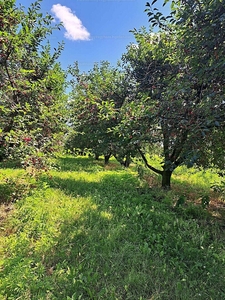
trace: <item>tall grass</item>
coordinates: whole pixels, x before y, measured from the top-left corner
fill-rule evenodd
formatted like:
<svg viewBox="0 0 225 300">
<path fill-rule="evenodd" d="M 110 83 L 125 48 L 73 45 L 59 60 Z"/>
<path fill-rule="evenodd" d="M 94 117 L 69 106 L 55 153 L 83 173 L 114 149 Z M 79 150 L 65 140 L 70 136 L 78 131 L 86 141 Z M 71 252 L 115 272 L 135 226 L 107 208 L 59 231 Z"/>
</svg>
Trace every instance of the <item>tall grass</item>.
<svg viewBox="0 0 225 300">
<path fill-rule="evenodd" d="M 140 185 L 140 181 L 134 168 L 126 170 L 122 168 L 113 161 L 106 167 L 100 162 L 84 157 L 60 157 L 57 162 L 58 169 L 53 170 L 50 175 L 43 175 L 37 187 L 24 197 L 16 202 L 10 216 L 4 221 L 0 239 L 3 247 L 0 260 L 0 299 L 32 299 L 36 300 L 55 299 L 63 300 L 92 299 L 122 300 L 129 299 L 136 300 L 205 299 L 225 299 L 225 249 L 224 219 L 213 217 L 208 209 L 189 203 L 178 207 L 174 206 L 174 201 L 183 192 L 181 187 L 191 185 L 192 190 L 203 191 L 207 188 L 204 185 L 205 180 L 191 180 L 190 176 L 184 180 L 184 170 L 179 170 L 174 178 L 174 191 L 166 193 L 153 186 L 150 190 L 146 185 Z M 195 172 L 194 177 L 198 174 L 202 179 L 202 174 Z M 191 192 L 186 190 L 186 198 Z"/>
</svg>

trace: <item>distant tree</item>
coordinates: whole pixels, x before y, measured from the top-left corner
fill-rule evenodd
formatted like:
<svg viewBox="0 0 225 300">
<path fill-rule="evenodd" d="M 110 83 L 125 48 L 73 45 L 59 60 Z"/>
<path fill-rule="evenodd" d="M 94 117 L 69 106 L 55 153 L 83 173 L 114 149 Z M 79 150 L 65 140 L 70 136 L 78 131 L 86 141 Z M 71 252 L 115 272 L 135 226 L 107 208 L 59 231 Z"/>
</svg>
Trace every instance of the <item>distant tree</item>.
<svg viewBox="0 0 225 300">
<path fill-rule="evenodd" d="M 26 12 L 22 7 L 17 7 L 14 0 L 0 1 L 0 110 L 0 160 L 11 157 L 17 157 L 27 165 L 31 164 L 39 166 L 43 163 L 43 157 L 48 153 L 52 153 L 59 142 L 61 138 L 58 138 L 63 132 L 65 124 L 65 75 L 57 61 L 64 46 L 59 44 L 58 48 L 52 51 L 50 45 L 46 39 L 58 26 L 52 27 L 52 17 L 49 15 L 42 15 L 40 11 L 40 1 L 33 2 Z"/>
<path fill-rule="evenodd" d="M 72 148 L 79 148 L 82 150 L 88 149 L 92 151 L 97 158 L 101 155 L 105 155 L 105 162 L 107 163 L 111 155 L 114 155 L 122 163 L 125 156 L 129 155 L 129 150 L 124 148 L 122 144 L 119 135 L 114 133 L 113 129 L 119 121 L 117 118 L 117 111 L 119 110 L 127 96 L 128 86 L 129 82 L 126 81 L 125 74 L 118 70 L 118 68 L 111 67 L 108 62 L 103 62 L 99 65 L 95 63 L 94 67 L 89 72 L 80 74 L 79 69 L 77 64 L 70 67 L 70 74 L 74 77 L 71 81 L 72 85 L 71 99 L 69 104 L 70 112 L 70 125 L 73 130 L 67 141 L 67 147 Z M 113 110 L 114 113 L 110 116 L 106 115 L 109 108 Z"/>
</svg>

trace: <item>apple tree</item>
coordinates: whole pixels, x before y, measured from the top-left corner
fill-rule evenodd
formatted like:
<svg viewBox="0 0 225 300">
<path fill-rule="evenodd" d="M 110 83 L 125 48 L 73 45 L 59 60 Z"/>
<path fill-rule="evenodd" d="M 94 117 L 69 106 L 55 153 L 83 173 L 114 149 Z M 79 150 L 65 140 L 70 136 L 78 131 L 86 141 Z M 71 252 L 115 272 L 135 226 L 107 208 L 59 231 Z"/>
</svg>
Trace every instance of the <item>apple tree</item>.
<svg viewBox="0 0 225 300">
<path fill-rule="evenodd" d="M 205 129 L 208 133 L 204 139 L 201 149 L 202 156 L 201 161 L 206 167 L 211 165 L 224 169 L 225 164 L 224 157 L 225 157 L 224 130 L 225 114 L 224 116 L 225 102 L 224 96 L 225 92 L 225 71 L 224 67 L 225 61 L 224 59 L 225 51 L 224 45 L 225 41 L 225 5 L 224 1 L 218 0 L 215 1 L 208 0 L 204 1 L 173 1 L 171 7 L 171 15 L 166 17 L 154 7 L 158 2 L 147 3 L 147 12 L 152 26 L 158 25 L 163 31 L 176 36 L 177 43 L 178 47 L 176 53 L 181 63 L 190 70 L 190 80 L 200 99 L 205 106 L 209 103 L 208 117 Z M 164 1 L 165 4 L 169 1 Z"/>
<path fill-rule="evenodd" d="M 65 103 L 66 99 L 65 92 L 65 74 L 57 61 L 63 48 L 61 43 L 53 52 L 47 39 L 47 37 L 60 26 L 52 26 L 52 18 L 49 14 L 43 15 L 40 11 L 40 1 L 36 1 L 29 7 L 27 11 L 22 7 L 17 7 L 14 0 L 0 1 L 0 102 L 0 160 L 7 159 L 11 157 L 21 159 L 25 165 L 35 165 L 39 167 L 43 167 L 45 154 L 52 153 L 59 144 L 60 136 L 64 130 Z"/>
<path fill-rule="evenodd" d="M 124 158 L 127 158 L 126 163 L 128 163 L 129 157 L 129 150 L 121 143 L 119 135 L 112 130 L 119 121 L 117 117 L 117 112 L 122 105 L 128 94 L 128 89 L 129 81 L 126 80 L 126 75 L 117 68 L 111 67 L 108 62 L 104 61 L 99 64 L 95 64 L 93 68 L 87 73 L 80 73 L 77 63 L 76 65 L 70 67 L 70 74 L 73 76 L 71 82 L 72 86 L 71 99 L 69 104 L 70 110 L 70 123 L 72 131 L 67 141 L 67 148 L 71 149 L 76 148 L 83 150 L 88 149 L 92 151 L 97 158 L 101 155 L 105 155 L 105 162 L 107 163 L 111 155 L 113 155 L 122 163 Z M 112 110 L 113 114 L 109 116 L 107 114 L 107 110 Z"/>
<path fill-rule="evenodd" d="M 154 25 L 161 25 L 161 29 L 156 33 L 152 31 L 148 32 L 144 29 L 134 31 L 137 44 L 131 44 L 123 58 L 126 69 L 137 82 L 138 95 L 133 100 L 123 104 L 121 111 L 121 121 L 116 130 L 132 136 L 131 143 L 136 146 L 147 167 L 162 176 L 162 188 L 170 189 L 172 172 L 181 164 L 190 166 L 200 161 L 204 143 L 216 128 L 224 124 L 223 101 L 223 68 L 218 70 L 219 77 L 215 80 L 209 75 L 209 82 L 206 82 L 207 76 L 203 76 L 205 64 L 195 67 L 198 58 L 194 59 L 194 55 L 198 56 L 199 52 L 194 50 L 190 56 L 188 49 L 190 42 L 184 33 L 189 30 L 189 21 L 181 25 L 178 21 L 175 25 L 167 23 L 164 18 L 158 13 Z M 162 169 L 158 168 L 148 162 L 145 149 L 154 149 L 157 144 L 158 153 L 161 152 L 162 162 Z M 209 61 L 207 66 L 213 68 L 213 61 Z M 219 45 L 218 53 L 224 50 Z M 181 4 L 178 9 L 184 9 Z M 162 27 L 161 20 L 164 22 Z"/>
</svg>

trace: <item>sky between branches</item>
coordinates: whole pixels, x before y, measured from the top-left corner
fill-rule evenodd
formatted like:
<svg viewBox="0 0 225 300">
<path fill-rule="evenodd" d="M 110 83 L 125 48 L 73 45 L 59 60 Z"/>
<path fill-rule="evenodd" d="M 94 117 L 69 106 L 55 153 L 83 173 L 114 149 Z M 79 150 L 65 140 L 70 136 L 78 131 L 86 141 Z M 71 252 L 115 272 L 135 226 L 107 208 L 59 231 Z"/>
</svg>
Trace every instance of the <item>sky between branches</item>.
<svg viewBox="0 0 225 300">
<path fill-rule="evenodd" d="M 81 71 L 86 71 L 92 68 L 94 63 L 106 60 L 115 66 L 117 62 L 126 50 L 126 46 L 135 41 L 133 35 L 129 30 L 138 29 L 144 26 L 148 28 L 149 24 L 147 15 L 144 11 L 146 2 L 145 0 L 42 0 L 41 5 L 41 11 L 44 13 L 50 13 L 54 18 L 54 22 L 62 22 L 64 26 L 60 31 L 55 31 L 49 39 L 52 47 L 56 46 L 58 42 L 65 41 L 65 48 L 60 58 L 61 63 L 63 68 L 67 68 L 68 65 L 73 64 L 74 61 L 78 61 Z M 17 5 L 22 4 L 25 8 L 35 1 L 30 0 L 16 0 Z M 165 14 L 169 14 L 169 4 L 164 9 Z M 158 5 L 160 8 L 164 0 L 158 0 Z"/>
</svg>

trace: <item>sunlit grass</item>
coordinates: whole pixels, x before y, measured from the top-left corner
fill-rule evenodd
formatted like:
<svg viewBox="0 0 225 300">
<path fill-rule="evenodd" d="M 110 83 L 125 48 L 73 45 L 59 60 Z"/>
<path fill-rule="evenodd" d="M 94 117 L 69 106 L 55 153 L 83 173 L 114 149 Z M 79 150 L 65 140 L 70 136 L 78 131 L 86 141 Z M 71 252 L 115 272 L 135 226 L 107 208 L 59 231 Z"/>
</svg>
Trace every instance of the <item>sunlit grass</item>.
<svg viewBox="0 0 225 300">
<path fill-rule="evenodd" d="M 36 300 L 55 299 L 63 300 L 92 299 L 122 300 L 126 299 L 139 300 L 160 299 L 164 300 L 175 299 L 225 299 L 225 277 L 224 220 L 212 215 L 209 208 L 204 209 L 200 206 L 187 203 L 183 206 L 173 207 L 178 196 L 184 194 L 190 201 L 192 192 L 193 202 L 204 192 L 208 193 L 209 189 L 206 183 L 212 181 L 214 175 L 188 170 L 178 169 L 173 180 L 173 190 L 166 193 L 156 186 L 157 177 L 150 189 L 147 183 L 142 183 L 138 177 L 134 167 L 126 170 L 114 161 L 105 167 L 102 160 L 98 162 L 86 157 L 60 157 L 56 163 L 56 169 L 43 176 L 30 194 L 14 203 L 14 209 L 2 225 L 0 260 L 1 279 L 0 284 L 0 299 L 32 299 Z"/>
</svg>

